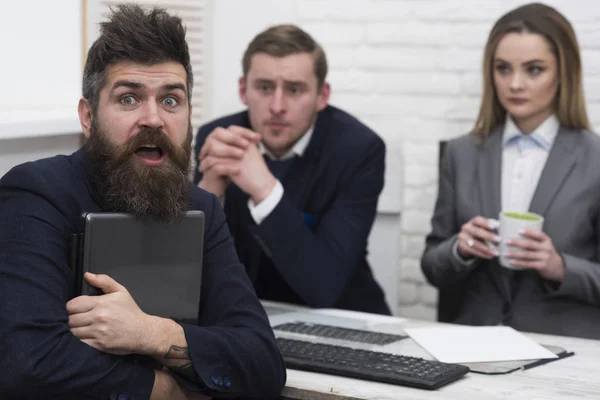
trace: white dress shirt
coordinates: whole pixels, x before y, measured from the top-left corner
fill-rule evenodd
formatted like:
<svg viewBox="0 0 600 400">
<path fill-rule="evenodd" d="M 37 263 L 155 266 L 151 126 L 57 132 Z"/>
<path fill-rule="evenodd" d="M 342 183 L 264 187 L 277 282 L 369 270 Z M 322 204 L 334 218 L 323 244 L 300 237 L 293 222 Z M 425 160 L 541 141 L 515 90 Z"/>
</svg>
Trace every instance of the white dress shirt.
<svg viewBox="0 0 600 400">
<path fill-rule="evenodd" d="M 540 177 L 560 126 L 558 118 L 553 114 L 528 135 L 524 135 L 508 115 L 504 128 L 502 142 L 501 205 L 502 211 L 523 212 L 528 211 Z M 458 240 L 453 247 L 453 255 L 466 266 L 475 260 L 464 260 L 458 253 Z"/>
<path fill-rule="evenodd" d="M 266 198 L 258 204 L 255 204 L 250 198 L 248 201 L 248 206 L 250 213 L 256 224 L 260 224 L 276 207 L 283 196 L 284 190 L 281 182 L 277 179 L 275 186 Z M 304 153 L 309 143 L 313 133 L 314 126 L 311 126 L 309 129 L 296 143 L 287 153 L 280 157 L 276 157 L 269 151 L 265 147 L 262 142 L 259 142 L 259 152 L 273 160 L 285 161 L 295 156 L 302 156 Z"/>
</svg>

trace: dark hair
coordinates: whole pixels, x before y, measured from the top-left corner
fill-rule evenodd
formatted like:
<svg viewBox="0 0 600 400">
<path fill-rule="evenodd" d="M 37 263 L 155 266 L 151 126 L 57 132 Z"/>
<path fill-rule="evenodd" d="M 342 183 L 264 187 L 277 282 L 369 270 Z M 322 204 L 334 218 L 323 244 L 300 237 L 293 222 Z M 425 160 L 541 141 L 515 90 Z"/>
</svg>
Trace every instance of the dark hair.
<svg viewBox="0 0 600 400">
<path fill-rule="evenodd" d="M 175 61 L 181 63 L 186 70 L 187 80 L 188 101 L 191 102 L 191 95 L 193 84 L 193 76 L 188 47 L 185 37 L 185 29 L 179 17 L 169 15 L 164 9 L 156 7 L 151 9 L 147 12 L 139 5 L 129 4 L 118 5 L 116 12 L 111 6 L 111 14 L 109 20 L 100 24 L 100 36 L 89 49 L 83 75 L 82 90 L 83 97 L 89 101 L 95 113 L 97 107 L 100 92 L 105 83 L 107 67 L 121 61 L 129 61 L 148 65 L 152 65 L 168 61 Z"/>
<path fill-rule="evenodd" d="M 264 53 L 276 57 L 283 57 L 294 54 L 301 53 L 308 53 L 313 56 L 314 64 L 314 72 L 317 78 L 318 86 L 321 87 L 325 81 L 328 69 L 326 57 L 324 50 L 310 35 L 295 25 L 287 24 L 273 26 L 258 34 L 250 43 L 244 54 L 242 64 L 244 77 L 248 74 L 253 56 L 258 53 Z"/>
<path fill-rule="evenodd" d="M 496 48 L 503 37 L 510 33 L 530 33 L 542 35 L 548 42 L 556 58 L 560 83 L 558 90 L 556 104 L 556 113 L 561 124 L 568 128 L 584 130 L 589 129 L 589 125 L 584 97 L 582 81 L 582 65 L 580 53 L 575 33 L 569 21 L 559 12 L 555 9 L 542 3 L 531 3 L 514 9 L 500 18 L 493 27 L 489 35 L 484 54 L 483 65 L 483 94 L 479 114 L 472 134 L 478 136 L 484 143 L 489 134 L 496 126 L 504 121 L 506 110 L 502 107 L 496 94 L 493 82 L 493 67 Z"/>
</svg>

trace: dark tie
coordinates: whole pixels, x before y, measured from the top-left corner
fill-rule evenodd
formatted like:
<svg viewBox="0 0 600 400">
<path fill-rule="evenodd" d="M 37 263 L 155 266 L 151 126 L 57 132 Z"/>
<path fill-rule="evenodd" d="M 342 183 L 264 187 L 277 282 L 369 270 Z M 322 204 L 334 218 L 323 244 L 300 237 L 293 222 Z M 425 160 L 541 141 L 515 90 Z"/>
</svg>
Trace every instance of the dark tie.
<svg viewBox="0 0 600 400">
<path fill-rule="evenodd" d="M 264 157 L 267 165 L 269 169 L 278 180 L 282 180 L 285 176 L 296 157 L 295 156 L 291 158 L 284 160 L 273 160 L 269 157 L 265 155 Z"/>
</svg>

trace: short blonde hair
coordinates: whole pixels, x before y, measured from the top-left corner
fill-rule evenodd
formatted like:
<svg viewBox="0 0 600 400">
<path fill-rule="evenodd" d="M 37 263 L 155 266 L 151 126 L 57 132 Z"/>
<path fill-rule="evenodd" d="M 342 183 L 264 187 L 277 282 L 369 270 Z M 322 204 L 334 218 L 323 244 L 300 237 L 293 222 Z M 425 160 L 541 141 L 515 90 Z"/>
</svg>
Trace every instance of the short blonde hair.
<svg viewBox="0 0 600 400">
<path fill-rule="evenodd" d="M 303 53 L 307 53 L 312 55 L 314 63 L 314 71 L 318 84 L 318 88 L 322 87 L 325 81 L 328 70 L 327 59 L 323 48 L 306 32 L 295 25 L 289 24 L 282 24 L 273 26 L 258 34 L 249 44 L 243 56 L 242 63 L 244 77 L 247 76 L 251 66 L 252 58 L 255 54 L 264 53 L 274 57 L 283 57 L 294 54 Z"/>
<path fill-rule="evenodd" d="M 540 3 L 533 3 L 516 8 L 499 19 L 491 30 L 484 52 L 483 67 L 483 94 L 478 117 L 472 132 L 483 144 L 493 129 L 504 121 L 506 117 L 506 111 L 500 103 L 496 93 L 493 78 L 493 69 L 495 52 L 499 42 L 506 34 L 527 32 L 541 35 L 550 43 L 557 60 L 560 83 L 556 100 L 557 116 L 561 124 L 567 128 L 583 130 L 589 130 L 589 126 L 582 83 L 582 66 L 579 48 L 575 33 L 569 21 L 560 13 L 556 9 Z"/>
</svg>

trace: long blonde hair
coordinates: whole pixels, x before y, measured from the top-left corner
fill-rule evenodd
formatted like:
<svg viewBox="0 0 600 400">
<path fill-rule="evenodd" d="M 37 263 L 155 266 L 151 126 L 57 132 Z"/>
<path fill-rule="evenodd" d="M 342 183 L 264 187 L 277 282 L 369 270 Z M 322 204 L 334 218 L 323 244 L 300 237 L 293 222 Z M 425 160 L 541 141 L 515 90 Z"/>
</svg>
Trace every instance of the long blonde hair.
<svg viewBox="0 0 600 400">
<path fill-rule="evenodd" d="M 575 33 L 569 21 L 560 13 L 556 9 L 540 3 L 533 3 L 516 8 L 499 19 L 491 30 L 484 52 L 483 67 L 483 94 L 478 117 L 472 132 L 483 144 L 493 129 L 505 121 L 506 111 L 500 103 L 496 93 L 493 78 L 493 69 L 495 52 L 499 42 L 507 33 L 519 33 L 526 32 L 539 34 L 548 40 L 556 57 L 559 73 L 559 85 L 556 102 L 556 113 L 561 124 L 567 128 L 583 130 L 589 130 L 589 126 L 582 83 L 582 67 L 580 53 Z"/>
</svg>

